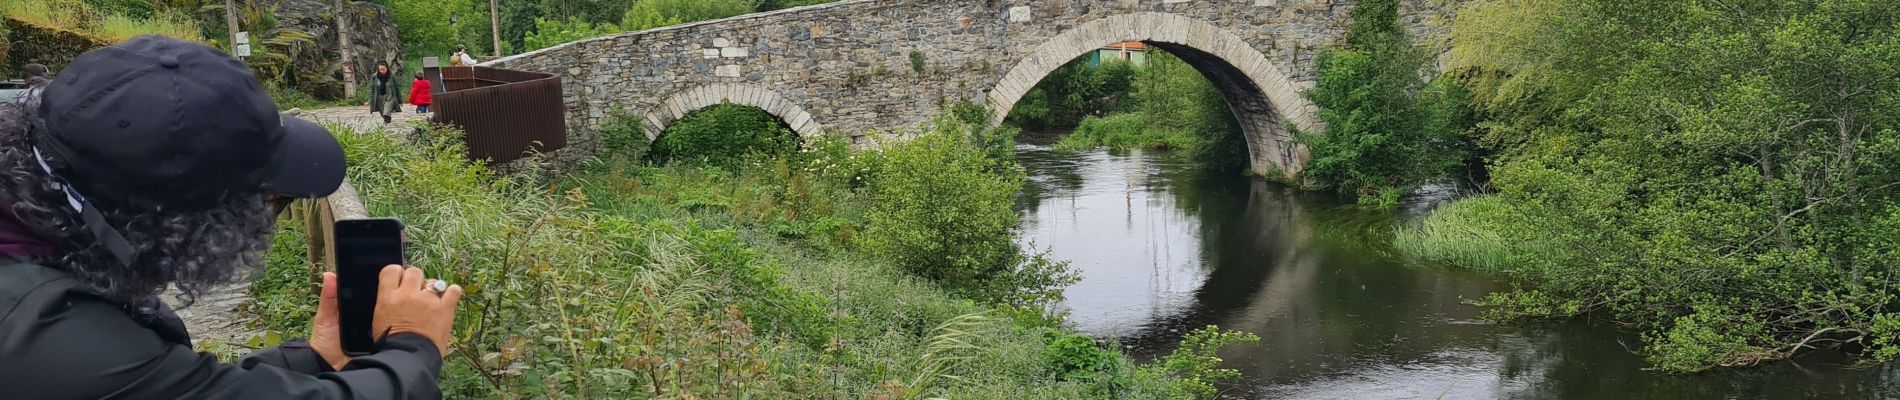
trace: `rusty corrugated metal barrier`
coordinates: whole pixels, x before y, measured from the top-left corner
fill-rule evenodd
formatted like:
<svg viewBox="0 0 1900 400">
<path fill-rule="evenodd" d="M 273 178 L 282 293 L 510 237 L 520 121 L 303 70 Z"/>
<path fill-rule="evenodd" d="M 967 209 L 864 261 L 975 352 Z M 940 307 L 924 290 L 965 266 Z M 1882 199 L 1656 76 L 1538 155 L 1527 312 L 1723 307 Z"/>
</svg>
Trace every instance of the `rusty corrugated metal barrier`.
<svg viewBox="0 0 1900 400">
<path fill-rule="evenodd" d="M 457 126 L 464 129 L 469 159 L 486 159 L 496 163 L 512 161 L 534 152 L 549 152 L 566 147 L 565 105 L 559 77 L 549 74 L 474 66 L 441 68 L 442 82 L 448 92 L 436 94 L 431 107 L 434 113 L 433 122 Z"/>
</svg>

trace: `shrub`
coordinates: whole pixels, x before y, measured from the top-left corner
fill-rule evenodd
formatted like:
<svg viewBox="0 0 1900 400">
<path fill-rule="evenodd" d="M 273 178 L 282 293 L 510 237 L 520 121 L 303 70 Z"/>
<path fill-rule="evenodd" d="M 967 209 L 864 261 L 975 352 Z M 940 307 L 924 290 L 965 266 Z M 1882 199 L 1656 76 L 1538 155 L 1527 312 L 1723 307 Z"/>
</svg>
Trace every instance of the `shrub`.
<svg viewBox="0 0 1900 400">
<path fill-rule="evenodd" d="M 872 207 L 861 243 L 871 253 L 975 298 L 1022 305 L 1039 305 L 1060 295 L 1049 287 L 1070 280 L 1064 266 L 1039 257 L 1025 257 L 1014 241 L 1013 231 L 1018 220 L 1012 206 L 1025 178 L 1015 163 L 996 159 L 973 142 L 972 137 L 981 137 L 980 129 L 941 117 L 918 137 L 888 146 L 883 153 L 884 164 L 871 178 Z"/>
<path fill-rule="evenodd" d="M 1051 332 L 1055 338 L 1048 343 L 1042 354 L 1055 375 L 1064 379 L 1073 379 L 1090 376 L 1116 368 L 1119 360 L 1113 351 L 1105 349 L 1096 343 L 1094 339 L 1081 335 Z"/>
<path fill-rule="evenodd" d="M 1079 127 L 1070 135 L 1065 137 L 1054 148 L 1059 151 L 1072 152 L 1104 147 L 1117 151 L 1123 151 L 1136 148 L 1171 149 L 1194 149 L 1200 141 L 1192 133 L 1152 128 L 1146 114 L 1118 114 L 1104 118 L 1090 117 L 1084 119 Z"/>
<path fill-rule="evenodd" d="M 687 162 L 718 166 L 734 166 L 744 159 L 752 156 L 773 157 L 787 155 L 797 148 L 797 135 L 774 116 L 756 107 L 728 104 L 713 106 L 692 112 L 670 126 L 661 134 L 653 145 L 650 157 L 661 162 Z"/>
<path fill-rule="evenodd" d="M 1549 240 L 1575 258 L 1558 266 L 1532 264 L 1508 268 L 1523 288 L 1492 302 L 1505 315 L 1540 315 L 1552 310 L 1603 315 L 1644 334 L 1646 355 L 1662 370 L 1686 371 L 1783 359 L 1810 349 L 1840 348 L 1875 360 L 1895 356 L 1893 311 L 1900 310 L 1900 295 L 1893 284 L 1900 274 L 1900 184 L 1899 113 L 1900 80 L 1891 74 L 1864 74 L 1900 65 L 1900 26 L 1863 19 L 1889 20 L 1900 11 L 1900 3 L 1820 1 L 1744 2 L 1731 9 L 1706 2 L 1651 2 L 1640 8 L 1609 0 L 1479 1 L 1461 11 L 1453 29 L 1455 69 L 1468 68 L 1484 144 L 1493 148 L 1492 181 L 1501 197 L 1537 214 L 1503 240 Z"/>
<path fill-rule="evenodd" d="M 1161 390 L 1175 396 L 1200 399 L 1213 399 L 1219 392 L 1215 385 L 1238 380 L 1241 374 L 1236 370 L 1217 368 L 1222 361 L 1215 353 L 1221 348 L 1231 344 L 1258 342 L 1258 336 L 1249 333 L 1233 331 L 1223 331 L 1217 326 L 1209 325 L 1185 335 L 1177 348 L 1161 358 L 1138 369 L 1136 375 L 1167 382 Z"/>
<path fill-rule="evenodd" d="M 647 134 L 644 120 L 636 115 L 615 111 L 601 126 L 599 155 L 606 161 L 612 164 L 632 162 L 643 159 L 651 149 L 652 143 Z"/>
<path fill-rule="evenodd" d="M 1368 17 L 1357 20 L 1348 37 L 1349 48 L 1325 50 L 1318 59 L 1319 83 L 1305 95 L 1319 107 L 1318 117 L 1327 124 L 1324 132 L 1295 132 L 1296 139 L 1307 147 L 1312 157 L 1301 174 L 1323 188 L 1358 198 L 1360 203 L 1382 207 L 1397 206 L 1399 198 L 1429 180 L 1440 178 L 1463 164 L 1465 155 L 1461 106 L 1451 89 L 1440 84 L 1437 95 L 1427 94 L 1420 76 L 1430 67 L 1430 57 L 1409 42 L 1395 20 L 1397 1 L 1379 0 L 1359 3 L 1352 12 Z"/>
</svg>

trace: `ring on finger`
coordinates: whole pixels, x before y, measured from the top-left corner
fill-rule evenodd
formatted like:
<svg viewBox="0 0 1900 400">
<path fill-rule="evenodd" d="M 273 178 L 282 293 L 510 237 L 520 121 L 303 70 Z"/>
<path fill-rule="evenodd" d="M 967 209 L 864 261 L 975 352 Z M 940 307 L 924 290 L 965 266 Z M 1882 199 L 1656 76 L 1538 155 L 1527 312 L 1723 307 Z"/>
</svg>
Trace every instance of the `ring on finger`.
<svg viewBox="0 0 1900 400">
<path fill-rule="evenodd" d="M 445 280 L 435 279 L 430 279 L 428 283 L 425 285 L 425 289 L 430 291 L 438 295 L 445 293 L 448 286 Z"/>
</svg>

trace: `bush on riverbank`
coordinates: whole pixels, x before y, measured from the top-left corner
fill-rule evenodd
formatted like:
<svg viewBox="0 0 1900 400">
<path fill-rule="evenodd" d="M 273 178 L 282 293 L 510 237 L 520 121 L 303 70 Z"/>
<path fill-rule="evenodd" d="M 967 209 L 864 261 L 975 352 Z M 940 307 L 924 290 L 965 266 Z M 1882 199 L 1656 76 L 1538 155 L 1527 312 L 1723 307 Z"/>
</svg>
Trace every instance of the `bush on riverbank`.
<svg viewBox="0 0 1900 400">
<path fill-rule="evenodd" d="M 1077 152 L 1106 147 L 1114 151 L 1124 151 L 1136 148 L 1167 149 L 1193 149 L 1198 147 L 1199 141 L 1192 135 L 1176 131 L 1153 129 L 1145 114 L 1118 114 L 1103 118 L 1087 117 L 1070 135 L 1066 136 L 1054 147 L 1056 151 Z"/>
<path fill-rule="evenodd" d="M 1065 263 L 1058 263 L 1038 254 L 1026 256 L 1013 237 L 1019 218 L 1012 206 L 1024 183 L 1023 171 L 1014 162 L 994 157 L 972 140 L 983 137 L 982 126 L 940 117 L 921 136 L 887 146 L 869 180 L 871 203 L 867 228 L 860 241 L 867 251 L 976 299 L 1033 308 L 1047 307 L 1060 299 L 1061 288 L 1075 280 Z"/>
<path fill-rule="evenodd" d="M 1305 95 L 1319 107 L 1318 118 L 1326 123 L 1325 132 L 1295 132 L 1296 139 L 1310 150 L 1311 157 L 1301 174 L 1323 189 L 1357 198 L 1361 204 L 1383 207 L 1395 207 L 1401 198 L 1431 180 L 1441 178 L 1463 164 L 1468 149 L 1463 149 L 1465 128 L 1462 91 L 1442 78 L 1430 86 L 1421 79 L 1432 65 L 1428 53 L 1413 46 L 1397 22 L 1397 0 L 1367 0 L 1354 7 L 1354 23 L 1345 48 L 1325 50 L 1318 59 L 1319 83 Z"/>
<path fill-rule="evenodd" d="M 1463 218 L 1455 207 L 1445 221 L 1466 221 L 1508 243 L 1550 243 L 1568 257 L 1540 262 L 1500 264 L 1524 286 L 1483 300 L 1499 317 L 1562 317 L 1597 311 L 1644 332 L 1644 353 L 1659 368 L 1671 371 L 1754 365 L 1812 349 L 1836 347 L 1880 361 L 1900 354 L 1900 239 L 1900 135 L 1900 73 L 1900 3 L 1821 0 L 1651 3 L 1638 7 L 1611 0 L 1482 1 L 1461 12 L 1454 30 L 1453 68 L 1472 68 L 1474 102 L 1485 119 L 1481 139 L 1499 152 L 1492 174 L 1499 200 L 1524 218 Z M 1456 235 L 1427 232 L 1430 240 L 1457 242 Z"/>
</svg>

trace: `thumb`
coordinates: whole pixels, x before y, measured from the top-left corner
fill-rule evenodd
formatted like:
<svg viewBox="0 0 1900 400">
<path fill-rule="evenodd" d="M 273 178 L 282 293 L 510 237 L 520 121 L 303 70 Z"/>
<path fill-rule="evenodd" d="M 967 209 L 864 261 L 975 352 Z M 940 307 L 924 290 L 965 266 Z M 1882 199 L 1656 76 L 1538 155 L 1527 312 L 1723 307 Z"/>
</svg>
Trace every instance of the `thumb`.
<svg viewBox="0 0 1900 400">
<path fill-rule="evenodd" d="M 318 308 L 313 323 L 318 326 L 329 326 L 338 324 L 339 319 L 337 278 L 334 272 L 324 272 L 322 276 L 323 284 L 320 294 Z"/>
</svg>

